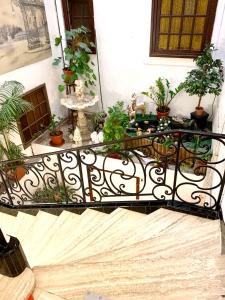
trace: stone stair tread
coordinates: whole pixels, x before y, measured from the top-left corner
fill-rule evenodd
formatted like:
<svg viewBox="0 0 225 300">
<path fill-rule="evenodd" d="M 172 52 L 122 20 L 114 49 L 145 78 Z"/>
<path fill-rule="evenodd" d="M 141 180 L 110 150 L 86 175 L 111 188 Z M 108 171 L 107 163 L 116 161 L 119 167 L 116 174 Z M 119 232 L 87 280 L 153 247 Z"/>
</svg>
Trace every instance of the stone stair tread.
<svg viewBox="0 0 225 300">
<path fill-rule="evenodd" d="M 13 232 L 12 234 L 20 240 L 22 241 L 24 236 L 25 236 L 28 231 L 29 230 L 30 230 L 33 225 L 33 224 L 35 220 L 36 216 L 35 216 L 25 213 L 19 211 L 16 217 L 16 220 L 14 225 Z"/>
<path fill-rule="evenodd" d="M 68 212 L 65 214 L 68 216 L 66 222 L 63 223 L 58 229 L 56 234 L 51 237 L 43 250 L 42 255 L 39 255 L 35 260 L 35 265 L 48 265 L 53 261 L 54 263 L 54 257 L 63 251 L 64 247 L 64 243 L 68 243 L 69 240 L 73 233 L 74 228 L 76 229 L 77 226 L 80 220 L 80 215 L 74 213 Z M 63 239 L 63 243 L 61 242 Z"/>
<path fill-rule="evenodd" d="M 49 229 L 53 226 L 57 219 L 57 216 L 56 216 L 52 214 L 41 211 L 39 211 L 35 218 L 35 220 L 32 226 L 27 232 L 26 234 L 21 241 L 22 246 L 26 256 L 30 265 L 32 265 L 30 259 L 29 259 L 34 247 L 36 248 L 36 246 L 40 243 L 41 243 L 42 238 Z"/>
<path fill-rule="evenodd" d="M 191 231 L 182 230 L 178 233 L 174 234 L 167 233 L 145 240 L 126 246 L 122 245 L 121 247 L 116 249 L 112 249 L 108 251 L 102 252 L 100 256 L 98 252 L 97 254 L 81 259 L 81 261 L 86 262 L 91 262 L 89 261 L 98 262 L 129 259 L 139 257 L 141 252 L 141 258 L 146 259 L 144 258 L 170 257 L 174 255 L 174 253 L 182 255 L 185 255 L 185 253 L 189 253 L 189 255 L 197 256 L 210 253 L 219 254 L 220 252 L 220 234 L 219 229 L 220 225 L 219 221 L 211 221 L 211 223 L 202 224 L 195 228 Z M 74 262 L 76 259 L 74 257 Z"/>
<path fill-rule="evenodd" d="M 79 215 L 66 211 L 63 211 L 56 219 L 54 223 L 52 224 L 41 238 L 37 244 L 36 242 L 36 246 L 29 254 L 29 262 L 31 267 L 35 265 L 37 262 L 42 260 L 42 254 L 45 258 L 45 253 L 49 250 L 50 252 L 51 248 L 47 246 L 51 240 L 51 238 L 58 235 L 58 231 L 65 223 L 68 219 L 69 220 L 71 216 L 74 220 L 76 217 L 78 221 Z"/>
<path fill-rule="evenodd" d="M 5 213 L 0 212 L 0 227 L 7 241 L 9 241 L 10 237 L 9 235 L 12 235 L 14 224 L 16 220 L 16 217 Z"/>
<path fill-rule="evenodd" d="M 27 299 L 28 295 L 32 294 L 35 284 L 35 278 L 33 273 L 31 269 L 27 268 L 18 276 L 13 278 L 0 275 L 0 299 L 3 300 L 22 300 Z"/>
<path fill-rule="evenodd" d="M 121 208 L 117 208 L 113 213 L 111 213 L 108 217 L 103 224 L 99 224 L 96 228 L 94 232 L 85 236 L 83 240 L 76 244 L 73 249 L 66 254 L 63 259 L 58 262 L 63 263 L 69 262 L 75 255 L 82 255 L 86 256 L 86 253 L 93 253 L 92 248 L 93 250 L 93 245 L 100 241 L 101 245 L 107 246 L 109 243 L 108 241 L 112 239 L 112 236 L 116 234 L 118 239 L 118 235 L 122 235 L 123 237 L 128 228 L 132 228 L 146 217 L 146 215 L 141 213 L 136 212 Z"/>
<path fill-rule="evenodd" d="M 40 289 L 36 288 L 33 293 L 33 296 L 35 300 L 63 300 L 66 298 L 63 298 L 48 292 Z"/>
<path fill-rule="evenodd" d="M 38 287 L 67 299 L 80 299 L 88 290 L 111 299 L 141 299 L 141 295 L 145 299 L 155 299 L 158 295 L 167 296 L 170 300 L 174 296 L 180 295 L 180 299 L 185 299 L 185 293 L 190 293 L 201 296 L 205 299 L 203 296 L 220 296 L 225 294 L 225 256 L 195 258 L 191 257 L 182 257 L 178 256 L 167 259 L 158 259 L 154 260 L 148 259 L 144 260 L 136 259 L 135 261 L 127 260 L 122 262 L 116 261 L 101 263 L 78 263 L 54 266 L 38 267 L 34 269 L 37 287 Z"/>
<path fill-rule="evenodd" d="M 56 263 L 60 261 L 64 258 L 64 255 L 67 255 L 79 242 L 85 238 L 87 234 L 89 235 L 93 233 L 97 227 L 102 225 L 109 215 L 95 210 L 90 209 L 86 209 L 80 216 L 79 222 L 78 222 L 74 231 L 71 228 L 69 233 L 65 231 L 64 236 L 63 243 L 61 243 L 60 247 L 57 247 L 57 254 L 51 259 L 50 264 L 52 263 Z"/>
<path fill-rule="evenodd" d="M 160 234 L 172 231 L 179 233 L 181 229 L 186 230 L 193 228 L 197 225 L 204 224 L 208 224 L 213 221 L 203 220 L 201 218 L 165 209 L 159 209 L 151 214 L 146 216 L 138 222 L 134 222 L 133 226 L 131 228 L 127 227 L 118 227 L 114 234 L 112 231 L 108 238 L 104 239 L 104 235 L 100 235 L 100 238 L 93 239 L 94 242 L 88 245 L 88 247 L 82 251 L 80 247 L 74 249 L 74 251 L 67 255 L 67 258 L 60 262 L 65 263 L 75 260 L 85 259 L 85 257 L 92 256 L 94 252 L 97 255 L 105 252 L 114 250 L 118 248 L 125 247 L 160 235 Z M 125 228 L 125 231 L 121 230 Z M 179 230 L 176 228 L 179 227 Z M 180 223 L 182 224 L 180 227 Z"/>
</svg>

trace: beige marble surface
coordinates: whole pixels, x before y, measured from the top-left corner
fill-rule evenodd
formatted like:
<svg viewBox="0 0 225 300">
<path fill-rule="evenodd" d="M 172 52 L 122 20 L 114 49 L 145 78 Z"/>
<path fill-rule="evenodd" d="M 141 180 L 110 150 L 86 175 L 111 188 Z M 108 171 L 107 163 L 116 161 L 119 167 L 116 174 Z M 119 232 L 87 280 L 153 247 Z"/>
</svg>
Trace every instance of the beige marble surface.
<svg viewBox="0 0 225 300">
<path fill-rule="evenodd" d="M 31 269 L 27 268 L 26 268 L 23 273 L 16 277 L 12 278 L 0 275 L 0 300 L 25 300 L 33 292 L 35 284 L 35 278 L 33 273 Z"/>
</svg>

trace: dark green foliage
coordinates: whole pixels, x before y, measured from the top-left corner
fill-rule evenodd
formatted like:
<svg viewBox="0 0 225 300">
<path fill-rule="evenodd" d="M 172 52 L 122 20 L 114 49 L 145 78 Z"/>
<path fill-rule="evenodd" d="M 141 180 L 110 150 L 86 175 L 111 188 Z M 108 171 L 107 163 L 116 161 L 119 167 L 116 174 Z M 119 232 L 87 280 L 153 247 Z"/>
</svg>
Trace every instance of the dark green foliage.
<svg viewBox="0 0 225 300">
<path fill-rule="evenodd" d="M 222 89 L 222 85 L 224 80 L 223 67 L 221 59 L 213 59 L 213 51 L 215 51 L 214 45 L 210 45 L 203 50 L 202 54 L 198 56 L 195 60 L 197 68 L 189 72 L 184 83 L 184 88 L 186 92 L 190 95 L 197 95 L 199 98 L 198 108 L 200 106 L 202 97 L 208 94 L 212 94 L 216 96 L 220 95 Z"/>
<path fill-rule="evenodd" d="M 109 108 L 108 109 L 108 116 L 106 120 L 103 128 L 104 138 L 104 142 L 110 141 L 114 141 L 125 138 L 126 130 L 128 126 L 129 122 L 129 118 L 124 108 L 124 102 L 122 101 L 118 101 L 115 105 Z M 121 149 L 121 145 L 117 144 L 112 146 L 112 149 L 116 151 L 117 150 Z"/>
<path fill-rule="evenodd" d="M 156 105 L 158 110 L 162 112 L 167 111 L 168 111 L 169 105 L 174 98 L 183 88 L 183 84 L 180 84 L 175 90 L 171 90 L 170 81 L 169 83 L 168 79 L 159 77 L 155 82 L 155 86 L 151 86 L 149 87 L 149 91 L 145 92 L 142 92 L 142 94 L 150 98 Z"/>
<path fill-rule="evenodd" d="M 34 203 L 41 203 L 62 202 L 68 200 L 68 196 L 69 198 L 73 193 L 73 189 L 67 186 L 65 187 L 61 184 L 58 186 L 50 187 L 46 187 L 37 189 L 35 193 L 33 194 L 32 201 Z"/>
<path fill-rule="evenodd" d="M 24 86 L 20 83 L 16 81 L 7 81 L 0 86 L 0 134 L 3 138 L 3 140 L 0 144 L 0 158 L 2 161 L 5 157 L 8 160 L 23 160 L 24 156 L 20 145 L 17 145 L 9 140 L 8 136 L 9 132 L 18 132 L 16 123 L 22 115 L 24 113 L 32 109 L 32 105 L 28 102 L 22 98 L 22 94 L 24 91 Z"/>
<path fill-rule="evenodd" d="M 85 82 L 85 86 L 87 87 L 95 85 L 96 77 L 92 68 L 90 65 L 94 65 L 90 58 L 90 54 L 92 53 L 92 49 L 96 46 L 91 42 L 90 42 L 88 37 L 89 31 L 86 27 L 82 26 L 81 27 L 64 32 L 66 33 L 67 47 L 64 48 L 65 64 L 65 68 L 75 72 L 71 79 L 68 82 L 68 78 L 63 74 L 62 79 L 67 83 L 71 83 L 80 77 Z M 58 46 L 62 43 L 62 37 L 55 37 L 55 45 Z M 58 65 L 63 58 L 59 57 L 53 60 L 53 65 Z M 64 85 L 59 85 L 58 88 L 61 93 L 65 89 Z M 90 90 L 90 94 L 94 96 L 94 92 Z"/>
</svg>

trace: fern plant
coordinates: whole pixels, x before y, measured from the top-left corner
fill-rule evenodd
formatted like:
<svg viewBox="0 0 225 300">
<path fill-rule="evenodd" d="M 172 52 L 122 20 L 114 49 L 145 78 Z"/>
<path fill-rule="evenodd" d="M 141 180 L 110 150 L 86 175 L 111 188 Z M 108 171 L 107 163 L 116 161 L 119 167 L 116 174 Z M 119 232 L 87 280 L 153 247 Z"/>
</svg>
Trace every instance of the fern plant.
<svg viewBox="0 0 225 300">
<path fill-rule="evenodd" d="M 23 158 L 21 147 L 15 144 L 14 142 L 10 141 L 8 136 L 10 132 L 18 132 L 16 123 L 22 115 L 24 113 L 32 109 L 32 105 L 21 97 L 24 90 L 24 86 L 20 83 L 16 81 L 5 81 L 0 87 L 0 134 L 3 138 L 3 140 L 0 144 L 0 158 L 2 161 L 5 157 L 9 160 L 14 160 L 14 159 L 18 160 Z"/>
</svg>

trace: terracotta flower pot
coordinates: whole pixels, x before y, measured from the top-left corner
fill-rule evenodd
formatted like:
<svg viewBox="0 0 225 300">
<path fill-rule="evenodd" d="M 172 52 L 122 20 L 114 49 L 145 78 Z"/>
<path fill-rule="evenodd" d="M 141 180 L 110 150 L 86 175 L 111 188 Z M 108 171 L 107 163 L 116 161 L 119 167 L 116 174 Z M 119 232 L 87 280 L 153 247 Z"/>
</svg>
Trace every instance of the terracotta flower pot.
<svg viewBox="0 0 225 300">
<path fill-rule="evenodd" d="M 22 166 L 13 167 L 9 166 L 6 166 L 5 171 L 6 175 L 10 180 L 15 181 L 20 181 L 23 176 L 25 175 L 26 171 L 26 169 Z"/>
<path fill-rule="evenodd" d="M 63 132 L 62 131 L 58 131 L 58 134 L 56 135 L 54 135 L 50 133 L 51 142 L 49 143 L 53 146 L 60 146 L 64 144 L 63 136 Z"/>
<path fill-rule="evenodd" d="M 202 107 L 195 107 L 195 112 L 196 116 L 202 116 L 204 113 L 204 108 Z"/>
<path fill-rule="evenodd" d="M 113 152 L 109 153 L 108 157 L 116 159 L 121 159 L 121 154 L 120 154 L 116 152 Z"/>
<path fill-rule="evenodd" d="M 167 111 L 161 111 L 157 109 L 156 112 L 157 110 L 157 118 L 158 120 L 163 117 L 168 117 L 168 116 L 170 112 L 170 110 L 169 107 Z"/>
<path fill-rule="evenodd" d="M 75 72 L 67 68 L 65 68 L 64 67 L 63 72 L 65 76 L 64 81 L 66 82 L 64 83 L 70 84 L 74 83 L 75 80 L 71 78 L 74 76 Z"/>
</svg>

